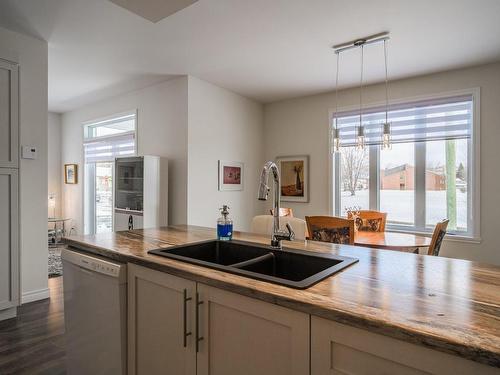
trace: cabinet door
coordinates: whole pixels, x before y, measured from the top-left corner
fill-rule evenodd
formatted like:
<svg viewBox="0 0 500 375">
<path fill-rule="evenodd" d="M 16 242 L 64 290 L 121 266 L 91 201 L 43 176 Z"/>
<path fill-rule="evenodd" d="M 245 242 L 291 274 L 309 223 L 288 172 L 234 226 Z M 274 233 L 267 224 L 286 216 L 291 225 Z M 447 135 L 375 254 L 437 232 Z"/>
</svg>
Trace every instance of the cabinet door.
<svg viewBox="0 0 500 375">
<path fill-rule="evenodd" d="M 194 333 L 184 336 L 193 331 L 194 308 L 193 303 L 196 286 L 194 282 L 135 265 L 129 263 L 128 276 L 128 373 L 140 375 L 170 374 L 175 375 L 194 375 L 196 371 L 196 356 L 194 344 Z"/>
<path fill-rule="evenodd" d="M 477 374 L 498 374 L 498 369 L 467 360 L 462 358 L 385 336 L 320 318 L 311 316 L 311 375 L 340 375 L 344 374 L 357 375 L 400 375 L 433 374 L 454 375 Z"/>
<path fill-rule="evenodd" d="M 18 65 L 4 60 L 0 59 L 0 167 L 14 168 L 18 167 L 19 150 L 18 145 Z"/>
<path fill-rule="evenodd" d="M 15 169 L 0 168 L 0 309 L 13 307 L 19 305 L 19 263 L 18 240 L 18 171 Z"/>
<path fill-rule="evenodd" d="M 195 334 L 201 338 L 197 355 L 197 375 L 265 375 L 269 374 L 278 375 L 302 375 L 309 374 L 309 315 L 254 299 L 245 297 L 198 283 L 199 306 L 199 331 Z"/>
<path fill-rule="evenodd" d="M 114 231 L 121 231 L 128 230 L 129 226 L 129 219 L 131 215 L 132 217 L 133 229 L 143 229 L 143 215 L 129 213 L 115 209 L 114 220 Z"/>
</svg>

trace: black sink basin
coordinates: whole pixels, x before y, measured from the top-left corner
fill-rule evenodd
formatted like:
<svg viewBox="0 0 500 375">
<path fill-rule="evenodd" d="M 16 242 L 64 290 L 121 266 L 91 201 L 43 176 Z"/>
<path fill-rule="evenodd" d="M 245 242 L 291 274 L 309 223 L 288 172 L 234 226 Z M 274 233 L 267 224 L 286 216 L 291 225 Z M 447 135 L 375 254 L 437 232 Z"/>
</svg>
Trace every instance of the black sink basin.
<svg viewBox="0 0 500 375">
<path fill-rule="evenodd" d="M 263 247 L 253 246 L 249 246 L 245 243 L 233 241 L 222 241 L 212 240 L 193 244 L 176 246 L 168 248 L 149 251 L 149 253 L 165 256 L 197 264 L 200 264 L 200 262 L 227 266 L 238 263 L 267 254 L 269 250 Z"/>
<path fill-rule="evenodd" d="M 329 254 L 316 253 L 286 248 L 279 250 L 263 245 L 240 241 L 224 241 L 213 240 L 149 251 L 148 253 L 208 267 L 239 275 L 300 289 L 305 289 L 358 261 L 357 259 Z"/>
</svg>

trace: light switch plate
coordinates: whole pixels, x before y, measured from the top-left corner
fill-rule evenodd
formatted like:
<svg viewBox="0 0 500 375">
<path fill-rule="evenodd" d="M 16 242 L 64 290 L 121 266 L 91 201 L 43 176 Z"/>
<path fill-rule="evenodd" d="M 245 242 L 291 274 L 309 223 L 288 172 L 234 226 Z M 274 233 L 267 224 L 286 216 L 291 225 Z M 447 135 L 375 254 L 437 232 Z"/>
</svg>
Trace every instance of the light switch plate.
<svg viewBox="0 0 500 375">
<path fill-rule="evenodd" d="M 24 159 L 37 159 L 37 147 L 35 146 L 22 146 L 22 152 L 21 157 Z"/>
</svg>

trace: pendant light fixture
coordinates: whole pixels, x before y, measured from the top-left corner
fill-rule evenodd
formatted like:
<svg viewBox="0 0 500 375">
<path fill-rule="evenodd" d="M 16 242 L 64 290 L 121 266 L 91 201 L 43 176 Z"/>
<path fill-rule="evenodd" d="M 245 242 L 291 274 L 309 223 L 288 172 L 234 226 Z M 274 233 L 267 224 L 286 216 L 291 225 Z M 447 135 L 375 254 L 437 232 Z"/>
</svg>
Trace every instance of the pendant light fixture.
<svg viewBox="0 0 500 375">
<path fill-rule="evenodd" d="M 384 53 L 385 75 L 385 98 L 386 102 L 385 109 L 385 121 L 382 127 L 382 135 L 381 146 L 383 150 L 388 150 L 392 148 L 391 141 L 391 125 L 388 121 L 388 109 L 389 105 L 388 96 L 388 75 L 387 52 L 387 40 L 384 40 Z"/>
<path fill-rule="evenodd" d="M 356 133 L 356 147 L 361 150 L 364 150 L 365 146 L 365 131 L 364 126 L 362 120 L 362 100 L 363 78 L 363 74 L 364 52 L 364 46 L 365 40 L 361 40 L 357 43 L 360 43 L 361 48 L 360 52 L 361 60 L 360 85 L 359 89 L 360 97 L 359 121 Z"/>
<path fill-rule="evenodd" d="M 336 72 L 336 79 L 335 88 L 336 86 L 335 95 L 335 111 L 334 116 L 332 120 L 332 150 L 334 154 L 340 152 L 341 141 L 340 138 L 340 130 L 338 127 L 337 119 L 338 107 L 338 89 L 339 73 L 340 53 L 336 52 L 337 59 Z"/>
<path fill-rule="evenodd" d="M 332 123 L 331 130 L 332 152 L 338 152 L 341 146 L 340 129 L 337 122 L 338 112 L 338 87 L 339 69 L 340 53 L 351 49 L 360 48 L 360 55 L 361 65 L 359 91 L 359 123 L 355 130 L 355 144 L 358 149 L 364 149 L 366 145 L 366 136 L 365 127 L 363 123 L 363 86 L 364 64 L 364 46 L 377 43 L 384 42 L 385 80 L 385 97 L 386 95 L 385 121 L 383 124 L 381 134 L 382 135 L 380 143 L 383 149 L 387 149 L 391 148 L 391 126 L 388 120 L 388 80 L 387 57 L 387 49 L 386 42 L 389 38 L 389 32 L 382 33 L 359 39 L 349 42 L 333 46 L 334 51 L 337 55 L 336 95 L 336 103 L 335 114 Z"/>
</svg>

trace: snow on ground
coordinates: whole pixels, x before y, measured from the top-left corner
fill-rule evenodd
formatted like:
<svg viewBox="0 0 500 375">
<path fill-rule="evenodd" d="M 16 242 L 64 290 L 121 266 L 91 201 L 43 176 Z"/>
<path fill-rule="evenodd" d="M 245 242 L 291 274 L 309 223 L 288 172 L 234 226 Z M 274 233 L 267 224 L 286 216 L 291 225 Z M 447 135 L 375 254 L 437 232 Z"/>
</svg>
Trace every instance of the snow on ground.
<svg viewBox="0 0 500 375">
<path fill-rule="evenodd" d="M 414 216 L 414 191 L 386 190 L 380 190 L 380 211 L 388 213 L 388 221 L 395 221 L 402 223 L 413 224 Z M 446 191 L 426 191 L 426 225 L 433 225 L 437 222 L 447 217 L 446 200 Z M 364 209 L 369 209 L 369 191 L 367 189 L 356 191 L 356 196 L 351 196 L 349 192 L 341 192 L 341 213 L 345 215 L 345 208 L 358 206 Z M 467 228 L 467 192 L 462 192 L 457 189 L 457 227 L 462 228 Z"/>
</svg>

